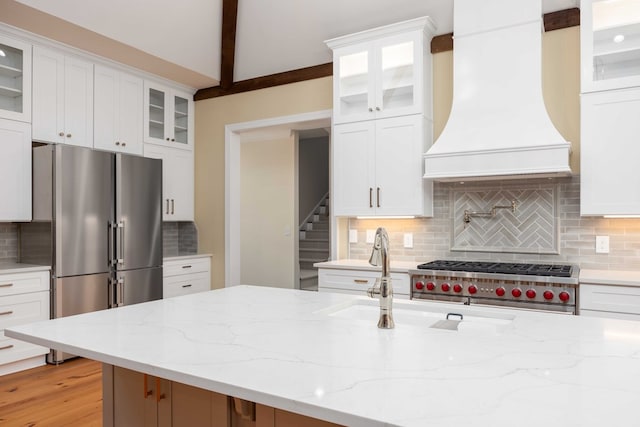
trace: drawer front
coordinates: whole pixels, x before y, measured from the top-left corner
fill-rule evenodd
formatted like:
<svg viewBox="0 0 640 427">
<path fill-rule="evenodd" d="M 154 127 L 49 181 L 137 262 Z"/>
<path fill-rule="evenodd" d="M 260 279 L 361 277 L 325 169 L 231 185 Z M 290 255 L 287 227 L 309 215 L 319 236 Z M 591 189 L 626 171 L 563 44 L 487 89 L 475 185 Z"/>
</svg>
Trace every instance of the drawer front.
<svg viewBox="0 0 640 427">
<path fill-rule="evenodd" d="M 319 289 L 326 290 L 346 290 L 362 292 L 362 295 L 366 295 L 366 290 L 375 285 L 376 279 L 381 277 L 380 272 L 330 269 L 319 269 Z M 405 295 L 409 295 L 410 284 L 409 283 L 409 275 L 404 273 L 391 273 L 392 283 L 394 294 Z"/>
<path fill-rule="evenodd" d="M 210 276 L 208 272 L 196 273 L 187 275 L 173 276 L 164 279 L 163 292 L 163 297 L 168 298 L 200 292 L 209 291 L 210 289 Z"/>
<path fill-rule="evenodd" d="M 178 261 L 168 261 L 163 264 L 163 276 L 167 277 L 185 274 L 208 272 L 210 271 L 210 258 L 206 258 L 186 259 Z"/>
<path fill-rule="evenodd" d="M 13 295 L 24 293 L 43 291 L 48 291 L 50 286 L 49 277 L 49 272 L 43 272 L 22 273 L 8 274 L 0 274 L 0 297 L 4 296 Z"/>
<path fill-rule="evenodd" d="M 640 315 L 640 287 L 610 286 L 598 285 L 580 284 L 579 291 L 580 311 L 585 310 L 592 310 L 604 312 L 622 313 Z"/>
<path fill-rule="evenodd" d="M 2 365 L 37 356 L 43 355 L 49 353 L 49 349 L 45 347 L 40 346 L 4 336 L 4 331 L 0 331 L 0 365 Z"/>
<path fill-rule="evenodd" d="M 49 319 L 49 308 L 50 304 L 48 291 L 28 294 L 24 294 L 0 297 L 0 329 L 32 322 L 40 320 L 45 320 Z"/>
</svg>

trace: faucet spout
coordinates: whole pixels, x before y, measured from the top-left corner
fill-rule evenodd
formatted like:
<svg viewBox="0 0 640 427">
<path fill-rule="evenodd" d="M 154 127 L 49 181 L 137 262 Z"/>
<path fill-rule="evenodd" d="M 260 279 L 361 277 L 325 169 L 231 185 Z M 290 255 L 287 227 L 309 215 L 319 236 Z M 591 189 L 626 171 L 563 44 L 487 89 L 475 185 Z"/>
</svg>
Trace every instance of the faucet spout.
<svg viewBox="0 0 640 427">
<path fill-rule="evenodd" d="M 372 298 L 378 297 L 380 302 L 380 316 L 377 328 L 390 329 L 395 326 L 392 314 L 393 292 L 389 270 L 389 239 L 385 228 L 379 227 L 376 232 L 373 249 L 369 262 L 372 265 L 382 267 L 381 278 L 377 280 L 375 285 L 368 290 L 368 295 Z"/>
</svg>

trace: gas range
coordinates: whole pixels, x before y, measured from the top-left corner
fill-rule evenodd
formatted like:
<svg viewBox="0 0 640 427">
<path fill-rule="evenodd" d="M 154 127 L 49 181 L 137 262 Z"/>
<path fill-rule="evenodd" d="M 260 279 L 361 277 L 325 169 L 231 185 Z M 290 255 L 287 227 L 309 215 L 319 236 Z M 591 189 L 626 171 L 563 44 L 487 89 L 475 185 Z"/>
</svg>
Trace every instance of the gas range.
<svg viewBox="0 0 640 427">
<path fill-rule="evenodd" d="M 501 306 L 575 314 L 577 307 L 579 266 L 573 265 L 509 263 L 438 260 L 419 265 L 417 270 L 411 270 L 411 298 L 416 299 Z"/>
</svg>

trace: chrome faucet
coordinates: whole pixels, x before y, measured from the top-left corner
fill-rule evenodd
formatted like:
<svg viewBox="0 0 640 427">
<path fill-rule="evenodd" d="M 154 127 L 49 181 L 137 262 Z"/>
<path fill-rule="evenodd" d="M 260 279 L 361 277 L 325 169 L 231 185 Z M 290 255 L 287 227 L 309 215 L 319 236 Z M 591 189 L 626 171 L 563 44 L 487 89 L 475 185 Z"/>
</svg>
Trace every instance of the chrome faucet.
<svg viewBox="0 0 640 427">
<path fill-rule="evenodd" d="M 378 328 L 391 329 L 395 326 L 392 314 L 393 292 L 390 274 L 389 273 L 389 255 L 388 257 L 389 241 L 388 234 L 384 228 L 379 227 L 376 232 L 373 248 L 369 263 L 374 266 L 382 266 L 382 272 L 381 276 L 372 288 L 368 289 L 367 294 L 372 298 L 378 297 L 380 302 L 380 315 L 378 323 Z"/>
</svg>

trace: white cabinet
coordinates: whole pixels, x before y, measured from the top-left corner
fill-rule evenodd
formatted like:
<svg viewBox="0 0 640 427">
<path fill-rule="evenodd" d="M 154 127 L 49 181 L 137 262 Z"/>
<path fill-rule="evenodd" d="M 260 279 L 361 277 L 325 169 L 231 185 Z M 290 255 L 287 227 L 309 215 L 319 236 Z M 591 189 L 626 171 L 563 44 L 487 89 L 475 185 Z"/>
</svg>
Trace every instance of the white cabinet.
<svg viewBox="0 0 640 427">
<path fill-rule="evenodd" d="M 330 40 L 325 43 L 333 50 L 334 62 L 334 100 L 333 123 L 341 123 L 421 113 L 431 117 L 431 56 L 425 49 L 435 28 L 429 18 L 425 17 Z"/>
<path fill-rule="evenodd" d="M 193 151 L 184 150 L 150 144 L 144 144 L 144 156 L 146 157 L 162 159 L 163 183 L 163 221 L 194 221 L 194 162 Z"/>
<path fill-rule="evenodd" d="M 0 118 L 29 122 L 31 122 L 31 45 L 5 37 L 0 36 Z"/>
<path fill-rule="evenodd" d="M 194 108 L 193 98 L 190 94 L 150 82 L 145 81 L 144 88 L 144 142 L 162 144 L 178 148 L 189 149 L 193 148 Z"/>
<path fill-rule="evenodd" d="M 366 296 L 367 290 L 375 285 L 376 279 L 380 278 L 380 271 L 349 269 L 334 269 L 320 268 L 318 271 L 318 290 L 321 292 L 330 292 L 345 293 Z M 394 297 L 401 299 L 409 299 L 410 289 L 410 279 L 408 273 L 402 273 L 392 272 L 390 275 L 392 282 Z"/>
<path fill-rule="evenodd" d="M 609 285 L 598 285 L 585 283 L 581 283 L 579 290 L 580 294 L 579 303 L 579 313 L 584 316 L 616 318 L 634 320 L 640 320 L 640 287 Z"/>
<path fill-rule="evenodd" d="M 640 2 L 636 0 L 582 0 L 580 8 L 581 14 L 581 85 L 583 93 L 588 92 L 636 86 L 640 86 L 640 19 Z"/>
<path fill-rule="evenodd" d="M 89 62 L 44 48 L 35 46 L 33 52 L 33 139 L 37 141 L 60 143 L 89 147 L 93 147 L 93 64 Z"/>
<path fill-rule="evenodd" d="M 31 138 L 31 127 L 29 123 L 0 119 L 0 221 L 30 221 L 32 217 L 32 209 Z"/>
<path fill-rule="evenodd" d="M 42 320 L 49 320 L 49 275 L 48 271 L 38 272 L 0 274 L 0 375 L 11 373 L 45 364 L 44 354 L 49 353 L 49 349 L 44 347 L 24 342 L 16 339 L 5 337 L 4 332 L 5 328 Z"/>
<path fill-rule="evenodd" d="M 425 127 L 429 129 L 427 120 L 420 114 L 416 115 L 366 121 L 335 125 L 333 131 L 333 214 L 337 216 L 432 216 L 432 183 L 423 179 L 423 170 L 422 155 L 426 149 Z"/>
<path fill-rule="evenodd" d="M 96 64 L 94 72 L 94 147 L 101 149 L 139 155 L 143 155 L 143 82 L 141 78 Z"/>
<path fill-rule="evenodd" d="M 210 257 L 199 257 L 197 258 L 182 258 L 178 260 L 169 260 L 164 262 L 163 269 L 163 298 L 167 298 L 199 292 L 209 291 L 211 289 L 210 282 L 210 269 L 211 262 Z"/>
<path fill-rule="evenodd" d="M 581 215 L 640 215 L 640 176 L 637 171 L 640 148 L 638 137 L 640 133 L 640 88 L 634 88 L 582 94 L 581 102 Z"/>
</svg>

